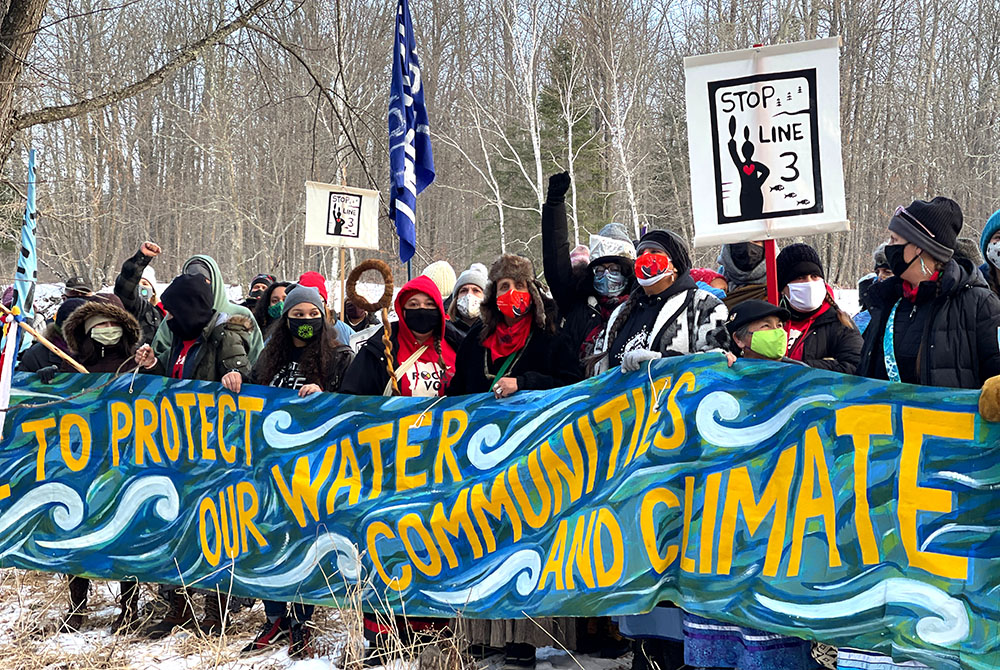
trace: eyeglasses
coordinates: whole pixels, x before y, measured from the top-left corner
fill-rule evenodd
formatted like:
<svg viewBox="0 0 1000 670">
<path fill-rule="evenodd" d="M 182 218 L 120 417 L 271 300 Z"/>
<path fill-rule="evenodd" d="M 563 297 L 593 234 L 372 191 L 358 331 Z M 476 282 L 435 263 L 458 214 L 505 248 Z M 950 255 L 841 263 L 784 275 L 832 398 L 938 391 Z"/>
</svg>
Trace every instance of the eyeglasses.
<svg viewBox="0 0 1000 670">
<path fill-rule="evenodd" d="M 612 278 L 616 278 L 621 277 L 621 271 L 617 268 L 606 268 L 602 266 L 598 266 L 593 269 L 594 278 L 600 279 L 607 275 Z"/>
<path fill-rule="evenodd" d="M 895 212 L 895 216 L 900 216 L 913 224 L 918 226 L 928 235 L 932 238 L 936 237 L 933 233 L 904 207 L 902 206 L 898 206 Z"/>
</svg>

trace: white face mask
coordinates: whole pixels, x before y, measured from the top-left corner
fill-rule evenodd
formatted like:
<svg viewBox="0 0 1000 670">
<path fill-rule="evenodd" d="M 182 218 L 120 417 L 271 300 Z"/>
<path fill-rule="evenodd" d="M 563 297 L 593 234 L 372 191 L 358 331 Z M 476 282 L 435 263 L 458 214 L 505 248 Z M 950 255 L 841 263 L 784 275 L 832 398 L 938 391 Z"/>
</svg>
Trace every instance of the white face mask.
<svg viewBox="0 0 1000 670">
<path fill-rule="evenodd" d="M 1000 268 L 1000 239 L 989 243 L 986 250 L 986 257 L 989 263 L 995 268 Z"/>
<path fill-rule="evenodd" d="M 107 346 L 111 346 L 115 345 L 121 340 L 123 333 L 123 328 L 119 326 L 97 326 L 92 329 L 90 333 L 91 338 L 100 344 Z"/>
<path fill-rule="evenodd" d="M 480 317 L 480 308 L 483 298 L 472 293 L 466 293 L 458 297 L 457 302 L 457 309 L 463 318 L 474 319 Z"/>
<path fill-rule="evenodd" d="M 821 306 L 827 295 L 825 280 L 819 279 L 813 281 L 793 283 L 788 284 L 789 293 L 788 300 L 792 307 L 796 310 L 803 313 L 809 313 L 814 311 Z"/>
</svg>

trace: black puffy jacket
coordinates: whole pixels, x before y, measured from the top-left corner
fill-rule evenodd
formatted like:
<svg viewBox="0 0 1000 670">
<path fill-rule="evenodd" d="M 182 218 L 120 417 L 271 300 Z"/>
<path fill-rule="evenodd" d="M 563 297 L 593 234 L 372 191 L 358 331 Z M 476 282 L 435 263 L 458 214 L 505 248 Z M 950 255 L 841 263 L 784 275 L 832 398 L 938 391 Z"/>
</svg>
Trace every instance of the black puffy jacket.
<svg viewBox="0 0 1000 670">
<path fill-rule="evenodd" d="M 123 307 L 138 320 L 142 331 L 142 342 L 151 344 L 163 317 L 160 308 L 141 297 L 138 292 L 140 280 L 143 272 L 152 259 L 140 251 L 124 262 L 120 273 L 116 279 L 114 287 L 114 294 L 121 300 Z"/>
<path fill-rule="evenodd" d="M 924 325 L 917 356 L 917 371 L 922 385 L 970 389 L 979 389 L 988 378 L 1000 374 L 1000 299 L 990 290 L 983 277 L 970 262 L 964 259 L 952 259 L 941 270 L 936 293 L 924 299 L 918 294 L 916 309 L 929 311 L 921 321 Z M 890 313 L 902 294 L 902 281 L 896 277 L 876 284 L 869 292 L 871 322 L 865 332 L 863 348 L 857 374 L 877 379 L 887 379 L 884 360 L 883 339 Z M 919 289 L 922 293 L 929 283 L 925 282 Z M 905 300 L 901 306 L 913 304 Z"/>
<path fill-rule="evenodd" d="M 806 334 L 802 342 L 802 352 L 801 361 L 809 367 L 854 375 L 861 357 L 863 338 L 853 323 L 847 325 L 841 321 L 839 310 L 831 308 L 818 316 Z M 792 309 L 786 303 L 785 308 Z"/>
</svg>

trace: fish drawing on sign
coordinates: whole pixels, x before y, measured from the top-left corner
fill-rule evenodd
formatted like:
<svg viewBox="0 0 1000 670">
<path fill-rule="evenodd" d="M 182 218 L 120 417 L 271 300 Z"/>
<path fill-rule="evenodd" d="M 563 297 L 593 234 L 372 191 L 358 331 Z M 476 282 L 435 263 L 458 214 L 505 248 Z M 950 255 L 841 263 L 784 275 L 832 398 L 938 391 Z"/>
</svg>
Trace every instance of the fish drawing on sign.
<svg viewBox="0 0 1000 670">
<path fill-rule="evenodd" d="M 784 196 L 787 199 L 792 199 L 797 197 L 797 194 L 795 193 L 789 193 Z"/>
<path fill-rule="evenodd" d="M 784 190 L 784 186 L 780 184 L 778 184 L 778 185 L 770 187 L 770 191 L 773 192 L 779 192 Z"/>
<path fill-rule="evenodd" d="M 810 204 L 810 200 L 806 199 L 802 199 L 804 200 L 798 200 L 796 204 L 800 206 L 806 206 Z"/>
</svg>

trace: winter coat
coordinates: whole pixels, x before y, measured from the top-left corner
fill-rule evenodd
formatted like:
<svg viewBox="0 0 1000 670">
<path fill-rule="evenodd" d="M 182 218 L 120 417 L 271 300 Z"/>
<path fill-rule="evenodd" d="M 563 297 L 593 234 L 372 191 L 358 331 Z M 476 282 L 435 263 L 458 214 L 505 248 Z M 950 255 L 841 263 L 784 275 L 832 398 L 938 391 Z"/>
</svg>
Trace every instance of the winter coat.
<svg viewBox="0 0 1000 670">
<path fill-rule="evenodd" d="M 35 342 L 19 356 L 16 371 L 21 372 L 36 372 L 43 368 L 62 365 L 63 359 L 58 356 L 39 342 Z M 53 323 L 48 326 L 43 334 L 46 339 L 62 351 L 69 353 L 69 348 L 59 328 Z"/>
<path fill-rule="evenodd" d="M 1000 283 L 997 282 L 996 271 L 989 262 L 984 262 L 979 268 L 989 287 L 995 294 L 1000 295 Z"/>
<path fill-rule="evenodd" d="M 136 318 L 122 307 L 111 302 L 91 300 L 79 307 L 68 317 L 63 325 L 63 331 L 72 356 L 91 373 L 116 373 L 135 370 L 135 366 L 134 355 L 142 336 L 140 325 Z M 101 316 L 121 326 L 123 330 L 122 337 L 118 344 L 111 346 L 102 345 L 92 340 L 85 330 L 86 321 L 95 316 Z M 65 361 L 60 361 L 60 370 L 66 372 L 77 371 Z"/>
<path fill-rule="evenodd" d="M 567 337 L 533 325 L 530 337 L 515 363 L 503 375 L 515 378 L 519 390 L 547 390 L 579 382 L 582 377 L 578 358 Z M 488 348 L 481 343 L 483 324 L 477 324 L 469 332 L 458 351 L 455 373 L 447 392 L 450 396 L 489 392 L 495 382 L 494 376 L 500 369 L 507 359 L 492 361 Z"/>
<path fill-rule="evenodd" d="M 730 339 L 725 329 L 728 311 L 724 304 L 714 296 L 698 288 L 689 275 L 682 275 L 668 291 L 674 290 L 661 304 L 651 331 L 642 340 L 625 349 L 649 349 L 657 351 L 665 356 L 683 355 L 725 349 Z M 609 350 L 614 344 L 609 337 L 619 319 L 628 320 L 627 312 L 641 308 L 643 304 L 650 304 L 642 289 L 637 287 L 627 302 L 613 312 L 605 330 L 599 338 L 596 353 L 600 354 Z M 596 362 L 594 374 L 599 374 L 620 364 L 620 360 L 613 360 L 613 351 Z M 623 329 L 620 325 L 618 335 L 622 334 Z M 642 335 L 637 333 L 628 335 L 638 337 Z"/>
<path fill-rule="evenodd" d="M 137 319 L 141 327 L 141 342 L 152 343 L 163 317 L 163 313 L 159 307 L 142 298 L 139 294 L 139 281 L 142 277 L 142 273 L 152 259 L 139 251 L 135 255 L 124 262 L 121 271 L 115 281 L 114 288 L 114 293 L 121 301 L 125 309 Z"/>
<path fill-rule="evenodd" d="M 251 365 L 249 352 L 256 323 L 251 317 L 217 312 L 199 337 L 199 341 L 189 353 L 184 365 L 183 379 L 190 379 L 214 382 L 219 382 L 225 374 L 235 371 L 240 373 L 244 382 L 249 382 L 251 377 Z M 172 333 L 168 330 L 171 339 L 167 349 L 157 357 L 157 364 L 150 373 L 169 376 L 182 350 L 183 342 L 174 339 Z M 167 328 L 166 319 L 161 327 Z"/>
<path fill-rule="evenodd" d="M 386 365 L 385 348 L 382 339 L 385 328 L 379 328 L 361 347 L 347 371 L 340 387 L 340 393 L 356 395 L 381 396 L 390 379 Z M 390 326 L 390 339 L 394 366 L 399 366 L 398 322 L 392 322 Z M 449 324 L 445 330 L 445 339 L 457 352 L 462 339 L 457 330 Z"/>
<path fill-rule="evenodd" d="M 730 309 L 740 304 L 749 300 L 767 300 L 767 288 L 765 284 L 748 284 L 734 288 L 730 288 L 722 302 Z"/>
<path fill-rule="evenodd" d="M 952 259 L 940 272 L 936 294 L 924 297 L 924 283 L 920 288 L 916 304 L 903 298 L 899 310 L 928 310 L 919 320 L 924 324 L 917 356 L 917 369 L 920 384 L 956 388 L 979 389 L 988 378 L 1000 374 L 1000 344 L 998 340 L 1000 325 L 1000 299 L 990 290 L 983 277 L 970 262 L 964 259 Z M 857 374 L 874 379 L 886 379 L 883 345 L 883 339 L 890 313 L 902 294 L 902 279 L 894 278 L 876 284 L 870 292 L 871 321 L 866 331 Z"/>
<path fill-rule="evenodd" d="M 593 276 L 589 269 L 574 270 L 570 260 L 570 251 L 565 203 L 560 201 L 556 203 L 545 202 L 542 212 L 542 244 L 544 276 L 557 307 L 560 321 L 560 329 L 576 356 L 581 356 L 584 340 L 596 329 L 604 328 L 605 324 L 593 286 Z"/>
<path fill-rule="evenodd" d="M 259 326 L 250 311 L 229 301 L 226 295 L 225 286 L 221 272 L 215 260 L 208 256 L 196 255 L 186 261 L 182 269 L 183 273 L 193 260 L 201 260 L 209 266 L 211 274 L 211 286 L 213 293 L 213 309 L 219 314 L 241 318 L 236 320 L 237 323 L 249 323 L 249 329 L 247 334 L 248 348 L 246 352 L 251 365 L 255 363 L 263 347 L 263 341 Z M 162 361 L 164 357 L 171 352 L 174 338 L 165 321 L 160 324 L 152 343 L 152 347 L 155 355 Z M 249 373 L 249 365 L 246 372 Z"/>
<path fill-rule="evenodd" d="M 840 318 L 838 309 L 832 306 L 817 317 L 802 340 L 802 362 L 810 367 L 848 374 L 854 374 L 857 368 L 863 343 L 862 335 L 853 324 L 845 325 Z M 785 308 L 796 314 L 786 303 Z"/>
</svg>

